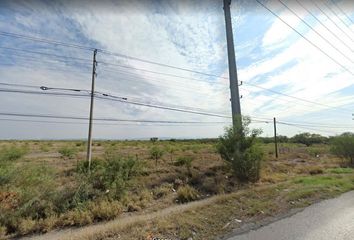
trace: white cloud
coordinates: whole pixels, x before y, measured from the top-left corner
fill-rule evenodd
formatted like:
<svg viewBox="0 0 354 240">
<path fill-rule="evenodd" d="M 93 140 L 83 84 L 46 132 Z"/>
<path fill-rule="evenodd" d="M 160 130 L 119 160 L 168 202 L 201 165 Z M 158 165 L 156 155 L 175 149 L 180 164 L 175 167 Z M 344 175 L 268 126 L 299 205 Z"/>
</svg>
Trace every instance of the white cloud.
<svg viewBox="0 0 354 240">
<path fill-rule="evenodd" d="M 25 15 L 23 12 L 26 7 L 17 9 L 13 23 L 0 23 L 0 28 L 30 35 L 28 31 L 40 37 L 52 38 L 67 42 L 85 41 L 111 51 L 189 69 L 221 75 L 220 78 L 204 76 L 151 64 L 102 54 L 98 54 L 98 60 L 182 76 L 186 78 L 177 78 L 116 67 L 107 67 L 99 63 L 98 67 L 97 90 L 124 96 L 130 99 L 138 98 L 146 102 L 206 109 L 212 112 L 230 113 L 230 108 L 228 80 L 223 78 L 228 76 L 227 71 L 223 72 L 227 63 L 222 5 L 214 3 L 210 5 L 196 1 L 194 5 L 196 12 L 192 14 L 188 6 L 174 1 L 161 3 L 158 8 L 143 1 L 133 1 L 123 4 L 106 0 L 103 8 L 89 4 L 72 7 L 71 3 L 64 1 L 64 8 L 58 5 L 40 8 L 29 5 Z M 301 38 L 297 38 L 287 26 L 275 19 L 271 27 L 264 33 L 260 33 L 258 37 L 238 43 L 238 55 L 247 56 L 258 48 L 259 56 L 267 55 L 266 59 L 248 64 L 241 62 L 239 71 L 239 79 L 246 82 L 258 79 L 263 87 L 272 88 L 287 85 L 284 93 L 335 106 L 342 106 L 354 100 L 340 93 L 333 93 L 353 84 L 352 76 L 341 69 Z M 25 61 L 16 56 L 16 66 L 1 66 L 0 73 L 10 82 L 64 87 L 90 88 L 90 66 L 86 69 L 68 63 L 48 62 L 49 58 L 44 57 L 35 62 Z M 278 116 L 283 118 L 301 116 L 310 113 L 323 113 L 324 107 L 307 104 L 300 104 L 292 99 L 267 94 L 262 90 L 245 85 L 241 87 L 243 112 L 252 115 Z M 42 96 L 39 100 L 30 96 L 23 97 L 7 94 L 0 107 L 8 111 L 20 111 L 87 116 L 89 102 L 85 99 L 76 102 L 63 98 L 50 99 Z M 95 127 L 95 137 L 130 137 L 168 136 L 175 137 L 200 136 L 218 136 L 222 131 L 222 125 L 205 127 L 165 127 L 137 126 Z M 97 100 L 95 107 L 95 116 L 101 116 L 132 119 L 226 121 L 223 119 L 166 111 L 107 101 Z M 72 136 L 72 132 L 81 137 L 86 137 L 86 126 L 73 126 L 43 127 L 43 131 L 58 137 Z M 336 59 L 352 69 L 352 65 L 312 32 L 305 35 Z M 55 48 L 47 52 L 63 55 L 91 59 L 91 53 L 59 48 Z M 294 27 L 300 26 L 300 22 L 273 1 L 269 5 L 283 16 Z M 319 25 L 314 25 L 327 39 L 344 51 L 342 44 Z M 237 28 L 247 29 L 247 17 L 238 12 Z M 28 125 L 24 124 L 25 136 L 43 136 L 38 133 L 39 128 L 27 129 Z M 6 136 L 20 136 L 15 124 L 11 122 L 11 128 L 6 129 Z M 31 50 L 32 45 L 24 41 L 18 47 L 25 47 Z M 187 78 L 199 78 L 205 82 L 197 82 Z M 7 41 L 5 45 L 14 47 L 14 43 Z M 44 45 L 39 51 L 48 51 Z M 122 70 L 131 72 L 126 75 Z M 269 19 L 268 12 L 264 19 Z M 113 70 L 121 72 L 108 72 Z M 305 13 L 301 12 L 303 18 Z"/>
</svg>

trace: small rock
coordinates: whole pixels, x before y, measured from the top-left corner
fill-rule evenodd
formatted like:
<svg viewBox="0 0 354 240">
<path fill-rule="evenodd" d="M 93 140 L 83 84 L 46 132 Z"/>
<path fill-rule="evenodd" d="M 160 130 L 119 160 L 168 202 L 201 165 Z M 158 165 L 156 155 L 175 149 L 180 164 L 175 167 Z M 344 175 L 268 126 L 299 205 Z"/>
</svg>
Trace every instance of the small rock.
<svg viewBox="0 0 354 240">
<path fill-rule="evenodd" d="M 236 222 L 241 223 L 242 221 L 243 220 L 237 219 L 235 219 Z"/>
</svg>

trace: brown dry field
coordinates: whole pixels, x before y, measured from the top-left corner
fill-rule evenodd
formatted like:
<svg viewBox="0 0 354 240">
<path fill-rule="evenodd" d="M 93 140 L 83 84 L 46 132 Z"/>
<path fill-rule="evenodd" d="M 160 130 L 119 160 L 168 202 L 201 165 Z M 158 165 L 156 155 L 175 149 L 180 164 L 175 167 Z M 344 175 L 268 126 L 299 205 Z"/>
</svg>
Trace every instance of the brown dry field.
<svg viewBox="0 0 354 240">
<path fill-rule="evenodd" d="M 239 183 L 226 163 L 220 157 L 213 142 L 193 141 L 159 141 L 154 143 L 149 141 L 95 141 L 93 149 L 93 161 L 102 161 L 107 151 L 123 157 L 131 157 L 144 164 L 140 173 L 133 178 L 122 203 L 122 211 L 111 219 L 116 220 L 97 224 L 98 220 L 62 225 L 59 220 L 48 229 L 32 228 L 19 230 L 6 236 L 34 234 L 49 232 L 43 239 L 147 239 L 152 236 L 164 237 L 174 239 L 213 239 L 224 236 L 239 228 L 245 223 L 256 222 L 286 213 L 291 209 L 304 207 L 319 200 L 335 196 L 354 188 L 354 174 L 352 170 L 341 168 L 344 161 L 331 155 L 327 145 L 316 145 L 309 147 L 299 144 L 280 144 L 280 155 L 277 160 L 274 156 L 273 144 L 262 144 L 265 155 L 262 165 L 261 178 L 257 183 L 247 184 Z M 64 186 L 74 186 L 77 181 L 76 171 L 78 162 L 85 161 L 86 151 L 85 143 L 81 141 L 0 141 L 0 149 L 12 146 L 28 149 L 26 153 L 14 163 L 17 168 L 29 166 L 45 166 L 52 171 L 53 188 L 60 189 Z M 187 185 L 193 187 L 198 193 L 195 202 L 182 204 L 177 200 L 178 188 Z M 176 166 L 177 158 L 187 156 L 194 158 L 189 171 L 185 166 Z M 150 149 L 155 146 L 163 150 L 164 154 L 156 163 L 150 156 Z M 75 149 L 74 158 L 64 157 L 59 152 L 63 147 Z M 0 186 L 0 192 L 11 192 L 9 187 Z M 50 232 L 54 229 L 65 229 L 59 232 Z M 0 198 L 0 203 L 6 200 Z M 55 216 L 56 220 L 62 216 Z M 88 227 L 81 228 L 88 223 Z"/>
</svg>

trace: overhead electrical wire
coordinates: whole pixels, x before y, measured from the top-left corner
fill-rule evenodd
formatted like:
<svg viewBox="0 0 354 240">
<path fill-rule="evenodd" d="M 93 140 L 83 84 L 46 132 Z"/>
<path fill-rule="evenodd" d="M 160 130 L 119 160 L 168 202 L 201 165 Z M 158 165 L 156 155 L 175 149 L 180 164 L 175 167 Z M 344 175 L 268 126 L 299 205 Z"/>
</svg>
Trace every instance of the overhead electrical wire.
<svg viewBox="0 0 354 240">
<path fill-rule="evenodd" d="M 108 63 L 103 61 L 98 61 L 98 63 L 109 66 L 115 66 L 123 68 L 133 69 L 133 70 L 145 72 L 155 74 L 172 77 L 178 78 L 195 81 L 212 84 L 214 85 L 215 84 L 224 85 L 225 87 L 225 84 L 215 82 L 207 81 L 200 79 L 189 77 L 182 76 L 168 73 L 165 73 L 157 71 L 153 71 L 145 69 L 133 67 L 121 64 L 112 63 Z M 228 79 L 220 76 L 217 78 L 221 78 Z"/>
<path fill-rule="evenodd" d="M 354 24 L 354 22 L 345 12 L 334 0 L 331 0 L 332 4 L 337 7 L 340 11 L 349 21 L 350 22 L 353 24 Z"/>
<path fill-rule="evenodd" d="M 57 54 L 34 51 L 25 49 L 14 48 L 10 47 L 6 47 L 0 46 L 1 49 L 4 49 L 14 51 L 26 52 L 27 53 L 35 54 L 47 56 L 59 58 L 66 59 L 81 61 L 87 62 L 91 62 L 93 60 L 87 59 L 74 57 L 61 55 L 57 55 Z"/>
<path fill-rule="evenodd" d="M 299 101 L 306 102 L 312 104 L 319 105 L 328 108 L 336 109 L 344 111 L 348 113 L 352 113 L 353 112 L 349 109 L 346 109 L 338 107 L 331 106 L 329 105 L 316 102 L 305 99 L 298 97 L 290 95 L 276 91 L 263 87 L 262 87 L 258 85 L 247 82 L 243 82 L 244 85 L 247 85 L 255 87 L 261 89 L 281 95 L 298 100 Z"/>
<path fill-rule="evenodd" d="M 350 26 L 347 25 L 346 22 L 341 19 L 335 11 L 334 13 L 334 10 L 328 5 L 326 1 L 322 1 L 325 6 L 331 11 L 333 15 L 337 17 L 343 24 L 347 29 L 348 27 L 348 29 L 352 34 L 354 33 L 352 29 L 351 30 Z"/>
<path fill-rule="evenodd" d="M 39 42 L 61 46 L 69 47 L 71 48 L 75 48 L 83 50 L 87 50 L 91 51 L 95 50 L 95 48 L 84 46 L 76 44 L 66 43 L 59 41 L 54 40 L 30 36 L 16 33 L 12 33 L 3 31 L 0 31 L 0 35 L 9 37 L 26 39 L 29 40 Z"/>
<path fill-rule="evenodd" d="M 345 42 L 340 38 L 336 35 L 338 34 L 333 33 L 333 31 L 328 28 L 318 17 L 314 14 L 302 3 L 301 2 L 300 0 L 295 0 L 298 4 L 299 5 L 304 9 L 319 23 L 339 41 L 343 44 L 349 49 L 353 52 L 353 49 Z"/>
<path fill-rule="evenodd" d="M 225 124 L 223 123 L 202 123 L 198 124 L 182 123 L 178 124 L 174 123 L 170 124 L 164 123 L 166 124 L 158 123 L 140 123 L 136 122 L 130 123 L 108 123 L 96 122 L 93 124 L 97 125 L 106 126 L 138 126 L 136 127 L 143 126 L 147 126 L 152 127 L 156 126 L 177 127 L 183 126 L 183 127 L 187 126 L 200 127 L 205 127 L 214 125 Z M 77 125 L 75 124 L 82 125 L 87 125 L 87 123 L 82 122 L 78 122 L 58 121 L 52 121 L 34 120 L 14 119 L 4 118 L 0 118 L 0 121 L 18 122 L 33 123 L 43 123 L 58 124 L 62 124 Z"/>
<path fill-rule="evenodd" d="M 345 66 L 335 59 L 329 55 L 329 54 L 319 47 L 317 45 L 307 38 L 300 32 L 293 27 L 282 18 L 276 13 L 259 0 L 254 0 L 257 2 L 271 13 L 294 31 L 314 47 L 320 51 L 334 62 L 339 66 L 354 76 L 354 73 Z"/>
<path fill-rule="evenodd" d="M 120 73 L 120 76 L 112 75 L 115 78 L 122 81 L 130 81 L 137 82 L 141 84 L 148 84 L 159 87 L 163 87 L 168 89 L 172 89 L 181 92 L 191 92 L 195 94 L 203 94 L 203 96 L 206 96 L 205 93 L 211 96 L 215 94 L 215 92 L 211 92 L 206 89 L 202 89 L 200 85 L 198 89 L 196 85 L 187 85 L 189 84 L 181 85 L 183 84 L 167 81 L 163 81 L 162 79 L 156 78 L 143 77 L 139 77 L 133 74 L 127 73 Z M 219 89 L 209 89 L 212 90 L 216 90 L 219 92 L 225 92 L 229 89 L 226 88 L 221 90 Z M 119 73 L 116 71 L 106 70 L 103 72 L 112 73 Z M 160 84 L 155 84 L 158 83 Z"/>
<path fill-rule="evenodd" d="M 55 87 L 39 86 L 31 85 L 19 84 L 15 84 L 0 82 L 0 86 L 1 85 L 16 87 L 21 87 L 34 88 L 38 90 L 44 90 L 42 91 L 53 90 L 62 91 L 81 92 L 86 93 L 86 95 L 78 94 L 57 93 L 49 92 L 45 92 L 31 91 L 19 89 L 1 89 L 0 87 L 0 92 L 18 93 L 31 94 L 39 94 L 43 95 L 44 94 L 62 96 L 78 96 L 89 97 L 91 92 L 90 90 L 83 89 L 67 88 Z M 169 104 L 169 107 L 174 108 L 183 108 L 186 110 L 204 112 L 207 110 L 200 108 L 183 106 L 174 104 Z M 100 95 L 104 97 L 108 97 L 119 98 L 119 99 L 127 101 L 128 97 L 115 96 L 110 94 L 99 91 L 95 91 L 95 96 Z M 161 103 L 151 102 L 145 104 L 160 104 L 161 106 Z M 134 101 L 141 101 L 141 99 L 137 98 L 136 97 Z M 214 113 L 221 115 L 226 113 Z M 134 99 L 133 97 L 129 97 L 129 99 Z"/>
<path fill-rule="evenodd" d="M 94 121 L 115 122 L 126 122 L 147 123 L 154 123 L 179 124 L 183 123 L 184 124 L 221 124 L 228 123 L 230 122 L 210 121 L 185 121 L 163 120 L 158 120 L 136 119 L 130 119 L 108 118 L 102 118 L 97 117 L 93 118 Z M 1 117 L 2 116 L 11 116 L 20 117 L 41 118 L 61 119 L 78 120 L 86 120 L 90 119 L 88 117 L 68 116 L 57 115 L 45 114 L 26 114 L 22 113 L 6 112 L 0 112 Z"/>
<path fill-rule="evenodd" d="M 178 112 L 188 113 L 215 117 L 226 118 L 231 118 L 230 116 L 204 111 L 200 111 L 188 109 L 184 109 L 176 107 L 149 103 L 140 102 L 136 101 L 130 101 L 125 97 L 108 94 L 105 93 L 95 92 L 95 98 L 100 99 L 113 101 L 130 104 L 134 105 L 147 107 L 166 110 Z M 89 94 L 85 95 L 81 94 L 61 93 L 53 92 L 42 92 L 25 90 L 11 89 L 0 89 L 0 92 L 17 93 L 31 94 L 50 95 L 64 96 L 79 97 L 87 97 L 91 96 Z M 45 90 L 47 89 L 42 89 Z"/>
<path fill-rule="evenodd" d="M 95 51 L 93 50 L 97 49 L 97 52 L 114 56 L 121 57 L 128 59 L 147 63 L 165 67 L 175 69 L 192 73 L 197 74 L 213 77 L 218 77 L 220 76 L 214 74 L 197 71 L 190 69 L 179 67 L 174 66 L 149 60 L 147 60 L 140 58 L 134 57 L 119 53 L 112 52 L 107 50 L 97 48 L 84 46 L 76 44 L 66 43 L 59 41 L 54 40 L 35 37 L 23 35 L 24 34 L 19 34 L 2 31 L 0 31 L 0 35 L 9 37 L 20 38 L 29 40 L 34 41 L 51 44 L 62 46 L 75 48 L 84 50 Z"/>
<path fill-rule="evenodd" d="M 16 84 L 0 82 L 0 85 L 2 85 L 14 87 L 27 87 L 34 88 L 38 90 L 44 90 L 42 91 L 53 90 L 61 91 L 82 92 L 88 94 L 86 95 L 79 94 L 55 93 L 51 92 L 33 91 L 18 89 L 0 89 L 0 92 L 18 93 L 31 94 L 38 94 L 42 95 L 44 94 L 62 96 L 80 96 L 89 97 L 91 92 L 90 90 L 82 89 L 70 88 L 52 87 L 33 85 Z M 183 106 L 174 104 L 169 104 L 169 107 L 174 108 L 182 108 L 195 111 L 199 111 L 203 112 L 207 111 L 207 110 L 200 108 Z M 104 97 L 109 97 L 118 98 L 122 100 L 128 100 L 128 97 L 115 96 L 110 94 L 99 91 L 95 91 L 95 96 L 100 95 Z M 161 103 L 151 102 L 145 104 L 150 104 L 161 105 Z M 141 101 L 141 99 L 137 98 L 136 97 L 134 101 Z M 226 113 L 214 113 L 221 115 Z M 134 97 L 129 97 L 129 99 L 134 99 Z"/>
<path fill-rule="evenodd" d="M 10 36 L 19 38 L 23 38 L 35 41 L 39 38 L 34 38 L 23 35 L 10 33 L 2 31 L 0 31 L 0 35 Z M 276 94 L 280 94 L 286 96 L 291 97 L 295 99 L 308 102 L 314 104 L 321 104 L 319 103 L 314 103 L 314 102 L 295 97 L 285 94 L 269 89 L 258 86 L 254 84 L 252 85 L 255 86 L 267 91 L 269 91 Z M 62 42 L 48 40 L 48 39 L 38 39 L 42 42 L 45 42 L 63 46 L 67 46 L 74 47 L 80 46 L 80 45 L 62 43 Z M 281 18 L 260 2 L 256 0 L 258 2 L 272 13 L 279 18 Z M 203 75 L 206 75 L 223 78 L 228 79 L 228 78 L 206 73 Z M 93 48 L 81 46 L 82 47 L 79 49 L 92 50 L 95 48 Z M 114 53 L 106 51 L 101 50 L 100 52 L 104 52 L 108 54 L 113 54 L 114 56 Z M 281 19 L 287 25 L 292 28 L 292 27 L 283 20 Z M 178 67 L 168 66 L 178 69 L 181 69 Z M 333 108 L 335 107 L 325 105 L 328 107 Z M 195 73 L 200 73 L 197 71 L 195 71 Z M 297 30 L 293 28 L 293 30 L 297 31 Z M 328 54 L 324 53 L 327 55 L 331 58 Z M 120 54 L 116 54 L 120 56 L 122 55 Z M 252 84 L 246 83 L 244 83 L 250 85 Z M 192 70 L 188 69 L 190 70 L 188 71 L 194 71 Z M 302 34 L 298 32 L 300 35 Z M 353 73 L 349 71 L 349 72 L 353 74 Z M 319 50 L 323 51 L 322 49 Z M 316 44 L 315 47 L 317 47 Z"/>
<path fill-rule="evenodd" d="M 319 36 L 326 42 L 334 49 L 338 52 L 344 57 L 352 63 L 354 63 L 352 59 L 350 58 L 339 49 L 327 39 L 313 27 L 304 20 L 294 11 L 289 7 L 281 0 L 278 0 L 281 4 L 293 14 L 302 22 Z"/>
<path fill-rule="evenodd" d="M 296 125 L 292 124 L 279 123 L 279 124 L 289 126 L 295 127 L 301 129 L 310 130 L 316 132 L 321 132 L 329 134 L 338 134 L 338 132 L 331 131 L 325 130 L 317 129 L 306 127 Z"/>
<path fill-rule="evenodd" d="M 332 22 L 343 34 L 347 36 L 347 38 L 351 40 L 352 42 L 354 41 L 353 38 L 352 38 L 339 26 L 338 25 L 334 20 L 333 22 L 333 19 L 320 7 L 315 1 L 311 1 L 317 9 L 319 9 L 322 14 L 326 16 L 326 18 Z"/>
<path fill-rule="evenodd" d="M 103 122 L 115 122 L 122 123 L 120 122 L 137 123 L 148 123 L 154 125 L 145 125 L 148 126 L 203 126 L 219 124 L 231 124 L 231 122 L 192 121 L 181 121 L 159 120 L 152 120 L 126 119 L 104 118 L 94 118 L 95 124 L 100 125 L 106 125 L 111 126 L 118 125 L 116 126 L 125 125 L 129 124 L 114 124 L 100 123 Z M 88 120 L 88 117 L 83 117 L 65 116 L 45 114 L 34 114 L 12 113 L 8 113 L 0 112 L 1 117 L 2 116 L 40 118 L 59 119 L 82 120 Z M 337 134 L 337 132 L 319 129 L 319 127 L 334 128 L 336 127 L 324 126 L 306 125 L 281 121 L 277 121 L 277 124 L 295 127 L 308 130 L 330 133 L 333 134 L 333 133 Z M 63 124 L 88 124 L 83 122 L 51 121 L 36 120 L 20 119 L 16 119 L 2 118 L 0 121 L 28 122 Z M 270 119 L 269 121 L 263 120 L 256 120 L 253 118 L 251 118 L 251 123 L 264 123 L 268 124 L 273 122 Z M 140 124 L 134 124 L 134 126 L 143 126 Z M 177 124 L 184 124 L 182 125 L 175 125 Z M 102 122 L 95 122 L 100 121 Z M 166 125 L 159 125 L 164 124 Z"/>
</svg>

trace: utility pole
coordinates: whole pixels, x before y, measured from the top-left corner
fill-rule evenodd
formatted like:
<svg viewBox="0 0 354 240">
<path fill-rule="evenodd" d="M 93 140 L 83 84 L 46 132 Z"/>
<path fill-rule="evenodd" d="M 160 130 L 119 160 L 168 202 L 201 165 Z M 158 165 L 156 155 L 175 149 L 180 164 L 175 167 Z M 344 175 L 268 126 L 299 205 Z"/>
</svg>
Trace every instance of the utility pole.
<svg viewBox="0 0 354 240">
<path fill-rule="evenodd" d="M 277 139 L 276 124 L 276 119 L 274 116 L 273 120 L 274 124 L 274 137 L 275 149 L 275 153 L 277 159 L 278 157 L 278 148 Z"/>
<path fill-rule="evenodd" d="M 97 60 L 96 62 L 97 49 L 95 49 L 93 53 L 93 57 L 92 74 L 91 94 L 90 110 L 89 121 L 88 141 L 87 151 L 88 171 L 90 173 L 91 164 L 92 152 L 92 132 L 93 114 L 94 100 L 95 84 L 96 72 Z"/>
<path fill-rule="evenodd" d="M 232 117 L 233 123 L 234 128 L 238 122 L 241 121 L 241 112 L 239 92 L 239 88 L 237 76 L 237 72 L 235 54 L 234 46 L 233 35 L 230 10 L 231 0 L 223 0 L 224 10 L 225 15 L 226 33 L 227 43 L 228 57 L 229 73 L 229 77 L 231 97 Z"/>
</svg>

